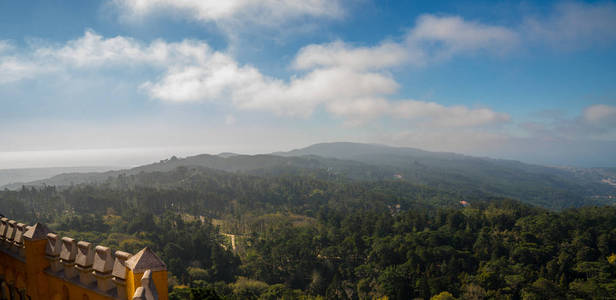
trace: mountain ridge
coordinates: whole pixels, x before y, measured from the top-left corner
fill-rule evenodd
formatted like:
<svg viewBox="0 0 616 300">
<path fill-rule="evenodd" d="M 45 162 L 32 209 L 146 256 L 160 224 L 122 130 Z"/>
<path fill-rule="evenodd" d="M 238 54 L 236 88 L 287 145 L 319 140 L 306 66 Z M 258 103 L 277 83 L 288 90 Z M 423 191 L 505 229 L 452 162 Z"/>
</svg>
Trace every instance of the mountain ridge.
<svg viewBox="0 0 616 300">
<path fill-rule="evenodd" d="M 327 180 L 351 180 L 368 181 L 401 180 L 414 184 L 420 184 L 450 190 L 466 192 L 476 192 L 514 198 L 532 204 L 557 209 L 587 205 L 596 203 L 597 199 L 608 201 L 609 197 L 616 194 L 616 188 L 604 182 L 605 176 L 612 176 L 609 170 L 602 173 L 591 169 L 575 170 L 528 164 L 519 161 L 476 157 L 447 152 L 431 152 L 413 148 L 394 147 L 382 145 L 343 142 L 341 143 L 322 143 L 285 152 L 276 152 L 268 154 L 248 155 L 229 153 L 222 153 L 217 155 L 203 154 L 182 158 L 173 157 L 154 163 L 129 169 L 111 171 L 100 173 L 78 173 L 64 174 L 26 184 L 27 185 L 54 185 L 58 186 L 75 184 L 100 183 L 111 177 L 136 175 L 142 173 L 169 172 L 181 167 L 209 169 L 240 174 L 262 176 L 314 176 Z M 21 185 L 5 186 L 16 190 Z"/>
</svg>

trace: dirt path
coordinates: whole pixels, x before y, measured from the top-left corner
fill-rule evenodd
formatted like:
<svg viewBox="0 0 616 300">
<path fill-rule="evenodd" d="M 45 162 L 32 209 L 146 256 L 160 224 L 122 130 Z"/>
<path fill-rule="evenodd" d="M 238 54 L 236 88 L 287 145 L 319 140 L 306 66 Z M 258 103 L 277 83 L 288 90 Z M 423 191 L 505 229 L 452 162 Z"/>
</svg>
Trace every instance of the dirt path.
<svg viewBox="0 0 616 300">
<path fill-rule="evenodd" d="M 236 252 L 236 235 L 227 233 L 221 233 L 223 232 L 219 233 L 225 236 L 230 237 L 231 241 L 232 250 L 235 252 Z M 200 219 L 202 223 L 205 223 L 205 218 L 204 216 L 200 216 Z M 212 223 L 213 225 L 217 225 L 213 222 Z M 213 218 L 212 220 L 214 220 Z"/>
<path fill-rule="evenodd" d="M 236 249 L 236 236 L 234 234 L 222 233 L 220 233 L 226 236 L 231 238 L 231 243 L 232 249 L 235 253 Z"/>
</svg>

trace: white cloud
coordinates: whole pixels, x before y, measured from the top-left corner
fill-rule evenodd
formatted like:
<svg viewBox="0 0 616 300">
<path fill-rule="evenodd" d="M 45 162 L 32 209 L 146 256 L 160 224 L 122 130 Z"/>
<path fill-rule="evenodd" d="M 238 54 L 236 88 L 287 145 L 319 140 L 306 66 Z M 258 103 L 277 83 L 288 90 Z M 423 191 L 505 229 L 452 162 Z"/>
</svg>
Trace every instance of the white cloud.
<svg viewBox="0 0 616 300">
<path fill-rule="evenodd" d="M 42 68 L 31 62 L 27 61 L 23 61 L 15 57 L 11 56 L 0 57 L 0 84 L 12 82 L 34 77 L 43 72 Z"/>
<path fill-rule="evenodd" d="M 240 91 L 234 98 L 240 107 L 258 109 L 258 108 L 283 109 L 294 115 L 309 116 L 317 106 L 322 104 L 329 105 L 340 102 L 354 102 L 369 97 L 374 97 L 391 94 L 397 90 L 398 84 L 391 78 L 383 74 L 371 72 L 356 72 L 352 70 L 341 68 L 332 68 L 328 69 L 316 69 L 301 77 L 292 78 L 288 84 L 281 81 L 274 81 L 273 84 L 259 85 Z M 283 110 L 276 113 L 285 113 Z"/>
<path fill-rule="evenodd" d="M 155 82 L 148 81 L 141 86 L 151 97 L 174 102 L 206 101 L 219 100 L 226 96 L 237 88 L 250 84 L 263 81 L 262 76 L 257 70 L 249 66 L 241 67 L 229 56 L 219 52 L 208 54 L 203 60 L 197 61 L 187 64 L 180 64 L 170 67 L 162 78 Z"/>
<path fill-rule="evenodd" d="M 106 39 L 99 35 L 91 31 L 86 31 L 83 37 L 69 42 L 64 46 L 60 48 L 42 48 L 37 50 L 35 54 L 36 56 L 52 59 L 77 67 L 97 67 L 124 64 L 163 61 L 167 58 L 167 44 L 161 43 L 152 44 L 150 47 L 144 46 L 132 39 L 119 36 Z"/>
<path fill-rule="evenodd" d="M 556 45 L 569 45 L 575 47 L 585 47 L 594 42 L 610 42 L 616 39 L 616 5 L 612 3 L 587 4 L 572 2 L 567 2 L 556 5 L 550 14 L 541 18 L 527 17 L 518 27 L 507 27 L 487 24 L 471 20 L 466 20 L 458 16 L 442 16 L 425 14 L 418 17 L 413 28 L 408 31 L 403 42 L 385 41 L 375 46 L 365 46 L 355 47 L 341 41 L 323 44 L 305 46 L 298 53 L 292 67 L 303 70 L 319 67 L 343 67 L 357 70 L 384 69 L 407 64 L 424 65 L 451 58 L 456 55 L 484 53 L 499 55 L 509 53 L 524 44 L 545 43 Z"/>
<path fill-rule="evenodd" d="M 483 50 L 491 53 L 500 54 L 510 50 L 519 43 L 519 38 L 516 32 L 505 27 L 488 25 L 477 22 L 465 20 L 459 17 L 449 16 L 442 17 L 428 14 L 419 17 L 415 26 L 407 34 L 403 43 L 386 41 L 376 46 L 370 47 L 354 47 L 341 41 L 324 44 L 314 44 L 303 47 L 298 53 L 293 63 L 293 67 L 300 70 L 310 69 L 318 67 L 343 67 L 357 70 L 382 69 L 400 66 L 408 64 L 423 65 L 439 60 L 449 58 L 457 54 L 471 53 Z"/>
<path fill-rule="evenodd" d="M 33 53 L 33 59 L 41 61 L 49 61 L 50 63 L 79 68 L 102 67 L 106 68 L 122 66 L 131 66 L 148 64 L 167 68 L 172 65 L 197 63 L 205 61 L 212 53 L 208 45 L 203 42 L 191 40 L 184 40 L 178 43 L 170 43 L 160 40 L 156 40 L 149 44 L 144 44 L 128 37 L 118 36 L 110 38 L 106 38 L 88 29 L 81 38 L 67 42 L 63 47 L 39 47 Z"/>
<path fill-rule="evenodd" d="M 291 78 L 288 82 L 264 75 L 255 68 L 250 66 L 240 66 L 230 57 L 221 53 L 216 53 L 201 64 L 170 69 L 161 80 L 154 82 L 147 82 L 141 87 L 148 92 L 151 97 L 174 102 L 201 101 L 218 101 L 228 99 L 238 108 L 271 111 L 279 115 L 299 116 L 308 117 L 318 105 L 342 101 L 348 101 L 372 95 L 384 95 L 393 93 L 399 85 L 390 77 L 379 73 L 367 72 L 357 72 L 345 68 L 314 69 L 304 76 Z"/>
<path fill-rule="evenodd" d="M 305 74 L 294 76 L 286 80 L 265 75 L 253 66 L 239 64 L 228 54 L 213 50 L 203 42 L 188 40 L 176 43 L 170 43 L 160 40 L 147 44 L 122 36 L 106 38 L 87 30 L 82 37 L 62 45 L 36 47 L 19 57 L 0 57 L 0 62 L 4 68 L 0 69 L 0 82 L 32 77 L 38 74 L 62 71 L 69 73 L 85 69 L 110 69 L 116 71 L 128 68 L 154 67 L 158 75 L 142 83 L 139 88 L 153 98 L 171 102 L 186 102 L 205 101 L 229 104 L 238 109 L 267 111 L 278 115 L 308 117 L 320 107 L 350 123 L 360 123 L 380 117 L 395 117 L 440 126 L 478 126 L 508 121 L 508 117 L 487 109 L 470 109 L 463 107 L 446 107 L 434 103 L 418 101 L 392 101 L 385 99 L 397 92 L 399 85 L 390 74 L 380 69 L 399 61 L 403 55 L 399 53 L 378 62 L 370 58 L 375 55 L 387 55 L 388 50 L 399 52 L 398 46 L 386 44 L 373 48 L 353 49 L 342 44 L 334 44 L 324 47 L 306 48 L 299 53 L 296 60 Z M 333 48 L 331 60 L 309 54 Z M 351 51 L 349 58 L 342 54 L 335 51 Z"/>
<path fill-rule="evenodd" d="M 569 2 L 565 2 L 556 5 L 550 15 L 546 17 L 527 17 L 522 26 L 522 31 L 526 37 L 532 41 L 537 41 L 541 43 L 546 42 L 556 47 L 575 48 L 587 47 L 593 44 L 600 43 L 608 43 L 614 41 L 616 37 L 616 4 L 609 2 L 591 3 Z"/>
<path fill-rule="evenodd" d="M 616 141 L 616 106 L 600 104 L 595 104 L 585 108 L 580 112 L 578 116 L 570 118 L 564 117 L 559 117 L 552 120 L 528 122 L 519 124 L 529 137 L 551 140 L 580 141 Z"/>
<path fill-rule="evenodd" d="M 391 110 L 391 106 L 390 102 L 382 98 L 365 98 L 359 97 L 354 99 L 333 101 L 327 104 L 326 110 L 335 115 L 346 119 L 345 123 L 348 125 L 359 125 L 367 121 L 389 114 Z"/>
<path fill-rule="evenodd" d="M 509 50 L 518 43 L 518 36 L 516 32 L 510 29 L 504 27 L 484 24 L 472 21 L 467 21 L 457 16 L 445 16 L 441 17 L 433 15 L 427 14 L 419 17 L 414 28 L 410 30 L 406 41 L 412 49 L 420 48 L 427 52 L 431 52 L 433 57 L 448 57 L 455 54 L 480 50 L 486 50 L 498 53 Z"/>
<path fill-rule="evenodd" d="M 582 117 L 584 121 L 590 124 L 596 125 L 607 124 L 616 125 L 616 106 L 612 106 L 600 104 L 596 105 L 593 105 L 586 108 L 583 112 Z"/>
<path fill-rule="evenodd" d="M 452 106 L 448 107 L 432 102 L 410 100 L 402 101 L 393 106 L 391 113 L 395 116 L 407 119 L 429 119 L 429 125 L 443 127 L 470 127 L 509 122 L 511 117 L 507 114 L 495 112 L 486 108 L 470 109 L 464 106 Z"/>
<path fill-rule="evenodd" d="M 214 54 L 207 44 L 199 41 L 187 40 L 177 43 L 170 43 L 160 40 L 156 40 L 149 44 L 144 44 L 131 38 L 119 36 L 110 38 L 106 38 L 88 29 L 81 38 L 69 41 L 64 45 L 33 45 L 29 48 L 22 49 L 14 54 L 0 54 L 0 83 L 32 78 L 45 74 L 63 71 L 67 72 L 86 69 L 103 69 L 150 66 L 164 70 L 174 67 L 201 63 Z"/>
<path fill-rule="evenodd" d="M 484 50 L 499 54 L 506 52 L 523 43 L 548 43 L 558 47 L 581 48 L 593 43 L 602 43 L 616 39 L 616 4 L 609 2 L 588 3 L 571 1 L 563 1 L 556 4 L 545 14 L 535 16 L 529 14 L 523 15 L 523 21 L 517 26 L 505 27 L 466 20 L 458 16 L 441 16 L 430 14 L 425 14 L 419 17 L 407 37 L 407 49 L 412 51 L 406 55 L 411 62 L 426 55 L 433 58 L 445 58 L 460 53 L 471 53 L 478 50 Z M 221 1 L 199 0 L 108 0 L 114 7 L 118 8 L 122 16 L 131 20 L 162 14 L 177 15 L 200 22 L 214 22 L 230 36 L 235 35 L 239 24 L 255 24 L 290 29 L 282 24 L 287 21 L 304 17 L 323 18 L 339 18 L 345 15 L 344 0 L 229 0 Z M 307 60 L 306 64 L 329 64 L 338 59 L 348 59 L 336 55 L 338 46 L 346 45 L 334 43 L 322 49 L 316 49 L 318 53 L 329 53 L 330 57 L 316 57 L 312 60 Z M 350 49 L 342 49 L 349 53 L 354 49 L 356 57 L 371 51 L 378 52 L 380 47 L 400 46 L 395 43 L 385 43 L 381 46 Z M 298 67 L 302 68 L 303 63 L 299 61 Z"/>
<path fill-rule="evenodd" d="M 307 46 L 301 49 L 297 55 L 293 64 L 295 68 L 300 70 L 311 69 L 317 67 L 344 67 L 358 70 L 371 69 L 379 69 L 398 66 L 405 63 L 410 59 L 409 55 L 409 51 L 399 44 L 391 42 L 384 43 L 375 47 L 353 47 L 340 41 L 327 44 L 313 45 Z"/>
<path fill-rule="evenodd" d="M 287 20 L 306 16 L 315 17 L 337 18 L 343 15 L 343 10 L 338 0 L 228 0 L 220 1 L 198 0 L 112 0 L 113 4 L 119 8 L 128 17 L 142 17 L 154 14 L 165 14 L 173 13 L 182 15 L 194 20 L 204 22 L 227 22 L 231 21 L 238 22 L 246 21 L 264 25 L 276 25 Z"/>
<path fill-rule="evenodd" d="M 32 78 L 42 73 L 46 67 L 38 65 L 32 61 L 27 59 L 22 59 L 15 51 L 15 47 L 10 41 L 0 40 L 0 84 L 18 81 L 29 78 Z"/>
<path fill-rule="evenodd" d="M 336 101 L 328 104 L 326 108 L 329 112 L 347 119 L 347 123 L 351 125 L 356 125 L 372 119 L 384 116 L 391 117 L 402 120 L 407 120 L 416 126 L 435 128 L 468 127 L 475 127 L 509 122 L 512 118 L 507 114 L 495 112 L 487 108 L 471 109 L 464 106 L 444 106 L 434 102 L 411 100 L 404 100 L 390 101 L 380 98 L 358 98 L 351 101 Z"/>
<path fill-rule="evenodd" d="M 383 97 L 396 92 L 398 85 L 392 78 L 382 73 L 356 70 L 339 67 L 313 69 L 304 76 L 291 78 L 289 82 L 263 75 L 255 68 L 248 66 L 241 67 L 227 56 L 214 55 L 210 61 L 203 65 L 171 70 L 159 82 L 148 82 L 142 86 L 151 96 L 162 100 L 179 102 L 194 101 L 217 101 L 229 99 L 236 108 L 245 109 L 270 111 L 280 115 L 307 117 L 319 106 L 323 105 L 326 111 L 343 118 L 351 124 L 359 124 L 368 120 L 385 116 L 409 120 L 433 126 L 448 127 L 457 127 L 480 126 L 510 121 L 509 116 L 486 108 L 472 109 L 462 106 L 448 107 L 432 102 L 410 100 L 388 101 Z"/>
</svg>

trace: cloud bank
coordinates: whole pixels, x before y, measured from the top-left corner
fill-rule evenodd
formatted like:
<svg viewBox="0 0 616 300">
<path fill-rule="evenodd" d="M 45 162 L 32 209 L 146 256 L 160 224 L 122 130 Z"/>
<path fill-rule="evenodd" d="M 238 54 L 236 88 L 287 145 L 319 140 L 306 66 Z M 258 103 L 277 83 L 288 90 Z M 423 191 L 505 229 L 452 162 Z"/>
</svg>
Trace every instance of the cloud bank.
<svg viewBox="0 0 616 300">
<path fill-rule="evenodd" d="M 202 41 L 189 40 L 173 43 L 157 40 L 147 44 L 122 36 L 105 38 L 92 31 L 86 31 L 83 37 L 68 42 L 64 45 L 34 47 L 28 51 L 11 51 L 7 43 L 0 43 L 0 84 L 32 78 L 45 73 L 93 68 L 149 67 L 158 70 L 159 74 L 143 81 L 139 88 L 151 98 L 171 102 L 226 102 L 238 109 L 267 111 L 278 115 L 307 118 L 320 108 L 348 123 L 359 124 L 376 118 L 385 117 L 413 120 L 420 124 L 445 127 L 469 127 L 509 122 L 511 118 L 507 114 L 493 111 L 488 108 L 449 107 L 428 101 L 394 98 L 400 86 L 389 70 L 408 65 L 426 65 L 461 55 L 483 53 L 501 56 L 536 36 L 542 36 L 544 40 L 572 40 L 585 37 L 590 31 L 599 33 L 606 38 L 615 38 L 610 29 L 616 19 L 616 11 L 613 4 L 573 4 L 557 5 L 554 13 L 544 20 L 527 18 L 518 29 L 483 23 L 454 16 L 423 15 L 417 18 L 415 25 L 398 41 L 386 41 L 374 46 L 356 46 L 340 41 L 329 43 L 308 45 L 300 49 L 290 65 L 297 73 L 288 78 L 279 78 L 268 76 L 252 65 L 238 63 L 230 54 L 212 49 Z M 245 13 L 257 18 L 265 17 L 269 20 L 302 16 L 339 16 L 342 9 L 337 1 L 227 1 L 221 2 L 199 1 L 169 1 L 115 0 L 114 4 L 133 14 L 146 16 L 155 12 L 181 11 L 189 17 L 203 21 L 213 21 L 236 18 Z"/>
<path fill-rule="evenodd" d="M 384 116 L 415 120 L 439 126 L 476 126 L 509 121 L 507 114 L 493 112 L 487 108 L 447 107 L 428 101 L 387 99 L 398 90 L 399 85 L 392 76 L 382 69 L 402 58 L 388 56 L 387 51 L 391 46 L 383 45 L 376 48 L 348 49 L 342 44 L 334 44 L 333 48 L 320 46 L 303 48 L 295 59 L 295 66 L 303 72 L 286 80 L 265 75 L 252 65 L 241 65 L 228 54 L 212 50 L 205 42 L 190 40 L 174 43 L 157 40 L 147 44 L 122 36 L 105 38 L 92 31 L 86 31 L 82 37 L 60 46 L 47 46 L 35 47 L 25 54 L 8 55 L 0 57 L 0 76 L 5 82 L 31 78 L 43 73 L 62 72 L 89 69 L 112 69 L 150 67 L 157 69 L 160 74 L 153 80 L 146 80 L 139 88 L 151 98 L 172 102 L 185 102 L 204 101 L 229 103 L 237 109 L 267 111 L 278 115 L 308 118 L 318 107 L 323 107 L 326 111 L 351 123 L 358 123 Z M 375 51 L 383 54 L 383 60 L 367 64 Z M 348 56 L 340 51 L 352 51 Z"/>
<path fill-rule="evenodd" d="M 544 20 L 527 18 L 518 29 L 483 23 L 454 16 L 423 15 L 417 18 L 415 25 L 398 41 L 384 41 L 374 46 L 356 46 L 340 41 L 329 43 L 308 45 L 300 49 L 290 65 L 297 73 L 288 78 L 278 78 L 266 75 L 253 65 L 237 63 L 231 54 L 211 49 L 206 42 L 190 40 L 172 43 L 161 40 L 145 43 L 121 36 L 106 38 L 92 31 L 86 31 L 84 35 L 63 45 L 33 45 L 26 51 L 17 51 L 4 41 L 0 43 L 0 84 L 37 77 L 42 74 L 88 69 L 154 68 L 155 74 L 141 83 L 139 89 L 151 98 L 169 102 L 225 102 L 238 109 L 267 111 L 277 115 L 308 118 L 321 107 L 333 116 L 341 118 L 347 123 L 358 124 L 374 119 L 384 117 L 412 120 L 419 124 L 441 127 L 471 127 L 510 122 L 509 115 L 483 107 L 445 106 L 433 102 L 411 99 L 395 99 L 399 84 L 390 71 L 401 66 L 430 64 L 460 55 L 483 53 L 495 55 L 506 53 L 533 37 L 542 36 L 546 40 L 572 40 L 585 37 L 589 32 L 598 32 L 605 38 L 614 38 L 612 27 L 616 19 L 616 10 L 613 4 L 570 4 L 556 6 L 554 13 Z M 239 0 L 219 2 L 182 0 L 174 1 L 113 0 L 115 5 L 133 14 L 146 16 L 155 12 L 180 11 L 188 17 L 203 21 L 213 21 L 236 18 L 243 14 L 274 21 L 278 18 L 292 18 L 304 15 L 333 17 L 341 14 L 340 2 L 335 1 L 243 1 Z M 597 115 L 592 109 L 588 114 Z"/>
</svg>

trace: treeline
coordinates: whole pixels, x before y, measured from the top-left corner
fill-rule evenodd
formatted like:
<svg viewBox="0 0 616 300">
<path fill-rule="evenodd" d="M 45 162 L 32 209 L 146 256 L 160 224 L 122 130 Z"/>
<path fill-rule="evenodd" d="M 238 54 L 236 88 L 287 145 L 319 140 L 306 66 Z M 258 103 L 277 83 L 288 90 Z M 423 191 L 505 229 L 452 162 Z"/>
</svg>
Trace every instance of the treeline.
<svg viewBox="0 0 616 300">
<path fill-rule="evenodd" d="M 284 210 L 312 216 L 322 207 L 333 208 L 346 211 L 367 210 L 386 211 L 390 206 L 400 205 L 403 210 L 424 207 L 457 207 L 460 200 L 481 200 L 487 196 L 482 193 L 463 193 L 453 190 L 441 190 L 397 180 L 360 182 L 340 179 L 328 180 L 311 176 L 258 176 L 228 173 L 209 169 L 180 167 L 169 172 L 156 172 L 110 178 L 103 184 L 82 184 L 64 187 L 47 186 L 37 187 L 23 187 L 18 191 L 6 190 L 1 192 L 0 204 L 4 209 L 6 214 L 29 221 L 54 222 L 56 216 L 64 215 L 68 212 L 78 214 L 104 214 L 130 211 L 135 210 L 161 214 L 169 211 L 214 217 L 231 216 L 239 218 L 246 214 L 260 214 L 276 212 Z"/>
</svg>

